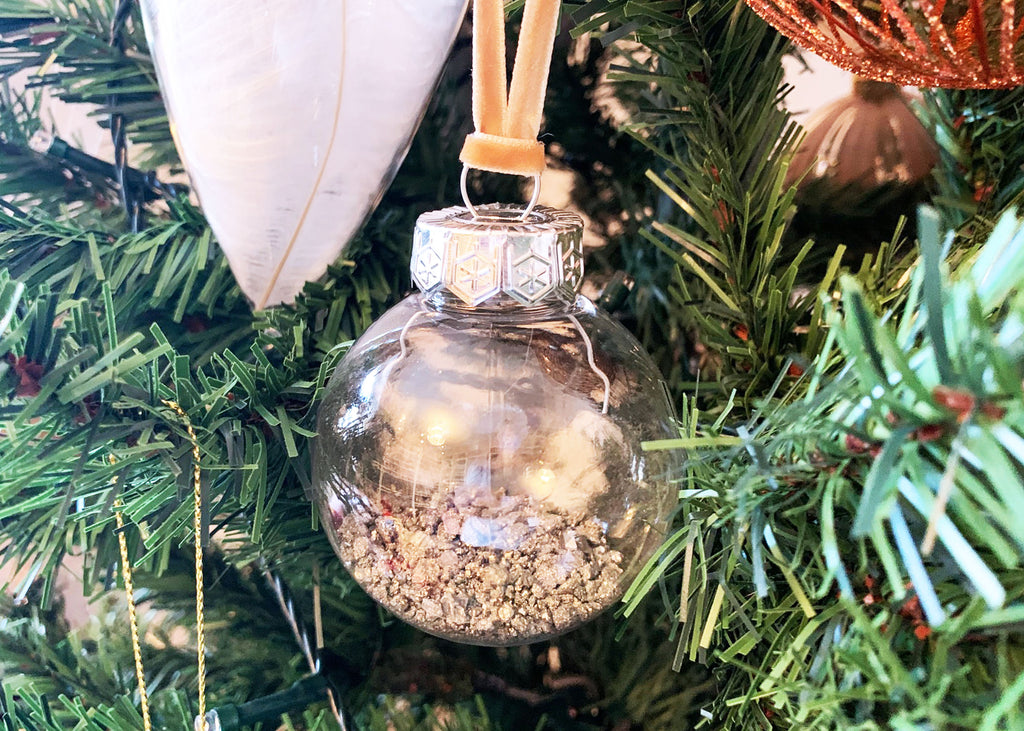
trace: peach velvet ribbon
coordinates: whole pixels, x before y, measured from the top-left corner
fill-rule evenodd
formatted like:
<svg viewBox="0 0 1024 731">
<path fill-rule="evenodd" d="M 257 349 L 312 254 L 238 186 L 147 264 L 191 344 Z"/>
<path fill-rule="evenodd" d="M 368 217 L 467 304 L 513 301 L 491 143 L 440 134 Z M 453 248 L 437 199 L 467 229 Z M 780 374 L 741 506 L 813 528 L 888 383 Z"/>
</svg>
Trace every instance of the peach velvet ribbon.
<svg viewBox="0 0 1024 731">
<path fill-rule="evenodd" d="M 510 90 L 506 90 L 504 11 L 502 0 L 474 0 L 473 59 L 473 114 L 476 131 L 467 136 L 459 158 L 467 167 L 500 173 L 528 176 L 539 175 L 545 168 L 544 146 L 537 138 L 542 117 L 544 100 L 559 12 L 560 0 L 526 0 Z"/>
</svg>

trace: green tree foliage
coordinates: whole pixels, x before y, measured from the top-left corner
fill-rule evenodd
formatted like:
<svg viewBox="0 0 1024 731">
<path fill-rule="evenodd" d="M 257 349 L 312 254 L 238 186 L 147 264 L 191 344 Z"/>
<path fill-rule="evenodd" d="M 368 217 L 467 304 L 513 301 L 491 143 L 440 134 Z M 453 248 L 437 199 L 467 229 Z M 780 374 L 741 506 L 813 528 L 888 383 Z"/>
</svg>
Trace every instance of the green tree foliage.
<svg viewBox="0 0 1024 731">
<path fill-rule="evenodd" d="M 120 582 L 112 506 L 121 500 L 148 633 L 144 656 L 159 727 L 188 728 L 194 709 L 191 543 L 191 447 L 184 423 L 163 401 L 180 403 L 200 440 L 206 501 L 210 703 L 239 703 L 287 687 L 306 671 L 284 615 L 310 615 L 314 571 L 320 579 L 326 646 L 347 660 L 338 679 L 352 726 L 371 729 L 674 728 L 1018 728 L 1024 689 L 1024 528 L 1024 357 L 1023 232 L 1014 212 L 1022 182 L 1017 93 L 929 93 L 929 122 L 945 149 L 936 214 L 922 217 L 917 252 L 895 235 L 855 271 L 842 268 L 842 251 L 786 236 L 795 194 L 782 185 L 799 130 L 781 107 L 783 40 L 735 0 L 690 4 L 649 0 L 602 0 L 565 8 L 577 41 L 563 41 L 547 106 L 553 163 L 573 172 L 578 199 L 610 246 L 595 258 L 600 266 L 628 268 L 637 282 L 627 316 L 657 357 L 682 408 L 680 437 L 649 448 L 687 450 L 677 524 L 616 613 L 542 646 L 499 650 L 454 646 L 397 623 L 358 590 L 331 552 L 307 500 L 308 452 L 319 394 L 347 344 L 406 291 L 409 232 L 418 213 L 458 201 L 456 154 L 470 122 L 464 33 L 399 176 L 353 245 L 320 282 L 308 284 L 293 306 L 253 314 L 235 284 L 200 209 L 149 177 L 144 230 L 130 234 L 111 172 L 31 152 L 27 141 L 43 125 L 36 88 L 124 117 L 128 139 L 144 166 L 178 166 L 136 10 L 111 0 L 0 1 L 0 67 L 6 79 L 21 69 L 32 73 L 29 91 L 3 94 L 0 129 L 0 562 L 25 569 L 27 603 L 0 624 L 0 716 L 7 729 L 139 729 L 133 668 L 121 605 L 107 594 L 91 627 L 71 633 L 61 621 L 52 585 L 54 570 L 68 553 L 85 557 L 85 591 L 98 594 Z M 323 704 L 284 719 L 285 728 L 334 728 Z M 288 578 L 294 607 L 283 614 L 264 571 Z M 477 180 L 477 195 L 515 195 L 515 182 Z M 598 109 L 607 76 L 626 122 Z M 119 10 L 129 9 L 120 49 L 108 41 Z"/>
</svg>

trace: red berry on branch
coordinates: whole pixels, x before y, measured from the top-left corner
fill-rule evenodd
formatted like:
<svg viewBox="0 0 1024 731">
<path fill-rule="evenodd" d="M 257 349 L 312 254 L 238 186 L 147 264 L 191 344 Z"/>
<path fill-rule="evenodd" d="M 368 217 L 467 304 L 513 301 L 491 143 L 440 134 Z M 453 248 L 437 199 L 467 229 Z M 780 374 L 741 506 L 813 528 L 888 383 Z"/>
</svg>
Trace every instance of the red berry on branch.
<svg viewBox="0 0 1024 731">
<path fill-rule="evenodd" d="M 985 184 L 976 186 L 973 196 L 975 202 L 979 203 L 989 198 L 994 190 L 994 185 L 990 184 Z"/>
<path fill-rule="evenodd" d="M 988 418 L 994 421 L 998 421 L 1002 420 L 1006 413 L 1006 409 L 998 405 L 988 401 L 985 401 L 980 405 L 979 410 Z"/>
<path fill-rule="evenodd" d="M 899 609 L 899 614 L 905 618 L 920 622 L 924 622 L 924 616 L 919 599 L 916 595 L 908 599 Z"/>
<path fill-rule="evenodd" d="M 19 377 L 19 382 L 15 389 L 14 396 L 19 397 L 33 397 L 39 394 L 41 390 L 40 381 L 44 374 L 44 370 L 42 365 L 29 360 L 26 356 L 14 356 L 8 353 L 7 361 L 12 365 L 14 372 Z"/>
<path fill-rule="evenodd" d="M 92 421 L 99 411 L 100 403 L 95 394 L 89 394 L 84 397 L 81 403 L 81 410 L 73 417 L 73 421 L 78 425 L 83 425 Z"/>
<path fill-rule="evenodd" d="M 845 437 L 845 446 L 848 451 L 855 454 L 861 454 L 869 452 L 873 445 L 866 441 L 861 439 L 855 435 L 848 433 Z"/>
<path fill-rule="evenodd" d="M 208 328 L 208 321 L 204 317 L 197 315 L 189 315 L 182 320 L 187 332 L 192 333 L 200 333 L 206 331 Z"/>
<path fill-rule="evenodd" d="M 731 208 L 722 200 L 718 200 L 716 209 L 713 212 L 713 216 L 717 224 L 720 231 L 724 231 L 727 227 L 733 223 L 735 219 Z"/>
<path fill-rule="evenodd" d="M 48 31 L 46 32 L 41 32 L 30 35 L 30 43 L 33 45 L 41 45 L 61 37 L 65 34 L 61 31 Z"/>
<path fill-rule="evenodd" d="M 940 384 L 933 389 L 932 395 L 937 404 L 956 414 L 957 421 L 961 423 L 967 419 L 976 407 L 976 400 L 973 394 L 967 391 L 951 388 Z"/>
<path fill-rule="evenodd" d="M 945 433 L 945 427 L 941 424 L 928 424 L 916 429 L 913 433 L 914 438 L 923 443 L 927 443 L 941 438 Z"/>
</svg>

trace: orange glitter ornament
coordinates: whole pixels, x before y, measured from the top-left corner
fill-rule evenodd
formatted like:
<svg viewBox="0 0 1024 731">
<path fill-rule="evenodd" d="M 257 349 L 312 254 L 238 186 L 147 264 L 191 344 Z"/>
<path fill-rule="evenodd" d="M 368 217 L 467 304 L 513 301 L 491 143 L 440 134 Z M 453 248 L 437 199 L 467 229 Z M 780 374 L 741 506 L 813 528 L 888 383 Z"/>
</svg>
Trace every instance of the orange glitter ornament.
<svg viewBox="0 0 1024 731">
<path fill-rule="evenodd" d="M 920 87 L 965 88 L 1008 88 L 1024 84 L 1024 0 L 745 0 L 755 12 L 798 45 L 815 53 L 834 65 L 870 79 Z"/>
</svg>

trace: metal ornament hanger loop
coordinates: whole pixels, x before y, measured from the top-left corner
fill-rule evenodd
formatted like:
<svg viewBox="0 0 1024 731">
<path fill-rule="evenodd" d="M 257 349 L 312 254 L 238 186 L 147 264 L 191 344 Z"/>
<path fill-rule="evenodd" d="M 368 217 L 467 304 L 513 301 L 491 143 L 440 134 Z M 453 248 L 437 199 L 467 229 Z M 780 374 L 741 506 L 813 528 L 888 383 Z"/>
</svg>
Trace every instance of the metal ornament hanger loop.
<svg viewBox="0 0 1024 731">
<path fill-rule="evenodd" d="M 520 222 L 526 222 L 538 203 L 541 189 L 541 173 L 535 173 L 532 175 L 533 185 L 532 195 L 529 202 L 519 219 Z M 470 200 L 467 185 L 469 166 L 463 165 L 460 181 L 460 188 L 464 204 L 475 220 L 479 220 L 481 217 L 477 209 Z"/>
</svg>

